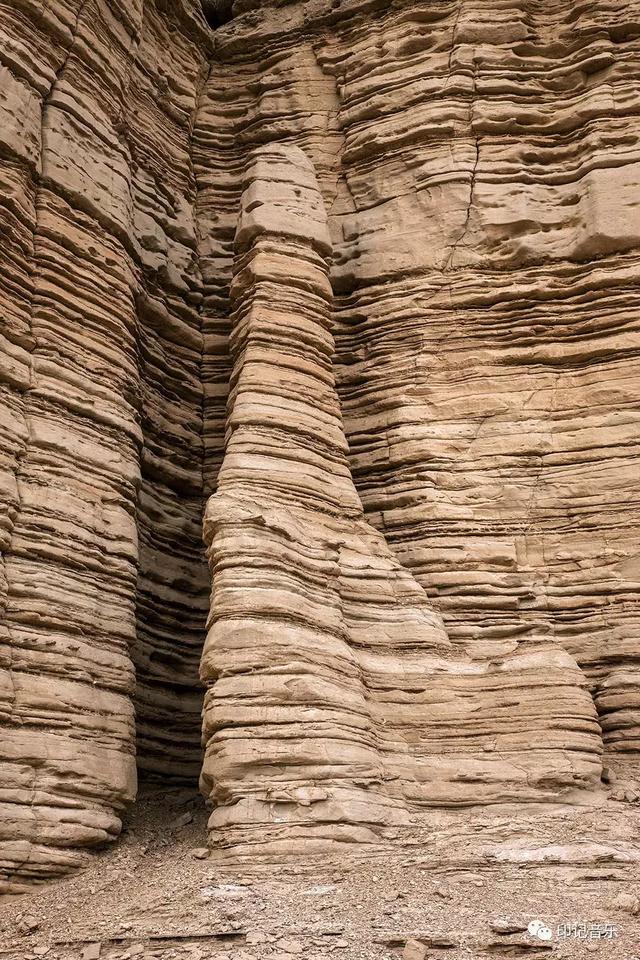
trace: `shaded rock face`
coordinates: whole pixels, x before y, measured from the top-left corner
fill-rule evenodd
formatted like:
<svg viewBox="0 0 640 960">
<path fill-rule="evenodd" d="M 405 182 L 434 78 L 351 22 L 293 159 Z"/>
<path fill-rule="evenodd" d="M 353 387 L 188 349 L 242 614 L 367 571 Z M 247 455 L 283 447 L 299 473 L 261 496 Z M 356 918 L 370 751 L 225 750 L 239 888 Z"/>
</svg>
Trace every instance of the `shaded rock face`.
<svg viewBox="0 0 640 960">
<path fill-rule="evenodd" d="M 0 884 L 10 890 L 75 867 L 86 848 L 117 837 L 121 812 L 135 795 L 135 767 L 165 777 L 197 777 L 212 800 L 211 839 L 218 850 L 268 855 L 374 837 L 426 806 L 559 797 L 599 782 L 601 750 L 638 755 L 640 705 L 638 661 L 638 279 L 637 6 L 456 2 L 446 6 L 361 0 L 199 5 L 193 0 L 63 0 L 49 5 L 0 2 L 0 287 L 2 355 L 0 366 Z"/>
<path fill-rule="evenodd" d="M 232 18 L 233 12 L 233 0 L 203 0 L 203 11 L 208 22 L 214 29 L 226 23 Z"/>
<path fill-rule="evenodd" d="M 209 587 L 200 534 L 202 494 L 201 275 L 198 267 L 195 176 L 191 156 L 191 136 L 199 95 L 208 67 L 204 53 L 208 34 L 200 13 L 188 4 L 72 1 L 46 5 L 27 2 L 1 4 L 0 175 L 2 350 L 0 641 L 0 871 L 8 888 L 65 870 L 80 862 L 80 849 L 115 838 L 120 830 L 119 814 L 136 792 L 136 725 L 139 767 L 162 774 L 196 776 L 200 766 L 198 668 Z"/>
</svg>

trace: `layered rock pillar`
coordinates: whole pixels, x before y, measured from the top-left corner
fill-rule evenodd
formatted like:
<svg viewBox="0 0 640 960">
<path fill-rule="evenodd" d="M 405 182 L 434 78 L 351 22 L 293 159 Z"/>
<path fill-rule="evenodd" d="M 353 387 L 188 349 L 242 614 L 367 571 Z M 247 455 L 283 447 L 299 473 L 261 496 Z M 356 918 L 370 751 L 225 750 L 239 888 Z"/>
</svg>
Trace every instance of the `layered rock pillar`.
<svg viewBox="0 0 640 960">
<path fill-rule="evenodd" d="M 562 4 L 460 0 L 446 4 L 360 0 L 338 4 L 241 0 L 233 20 L 216 31 L 216 51 L 197 140 L 206 210 L 212 226 L 211 267 L 228 279 L 241 169 L 252 146 L 287 137 L 301 146 L 314 162 L 327 206 L 334 251 L 331 274 L 335 298 L 336 372 L 353 474 L 367 517 L 438 604 L 451 640 L 476 658 L 497 656 L 516 642 L 545 634 L 573 655 L 589 680 L 610 762 L 635 764 L 640 743 L 640 568 L 638 402 L 640 363 L 638 316 L 640 221 L 640 101 L 637 96 L 638 4 Z M 220 405 L 226 371 L 217 349 L 204 354 L 208 459 L 218 465 Z M 219 296 L 210 309 L 210 339 L 217 348 L 226 332 Z"/>
<path fill-rule="evenodd" d="M 215 806 L 210 822 L 212 842 L 218 849 L 272 854 L 382 837 L 385 827 L 402 823 L 421 805 L 457 805 L 508 799 L 539 799 L 599 780 L 600 737 L 594 707 L 576 663 L 562 648 L 540 641 L 490 663 L 475 663 L 452 651 L 441 619 L 414 577 L 400 565 L 380 533 L 367 522 L 351 476 L 332 366 L 333 342 L 328 262 L 331 251 L 326 215 L 311 162 L 296 145 L 258 147 L 249 159 L 236 234 L 231 348 L 233 361 L 225 454 L 215 495 L 208 501 L 204 526 L 212 576 L 212 604 L 200 676 L 208 686 L 204 710 L 205 760 L 200 784 Z"/>
</svg>

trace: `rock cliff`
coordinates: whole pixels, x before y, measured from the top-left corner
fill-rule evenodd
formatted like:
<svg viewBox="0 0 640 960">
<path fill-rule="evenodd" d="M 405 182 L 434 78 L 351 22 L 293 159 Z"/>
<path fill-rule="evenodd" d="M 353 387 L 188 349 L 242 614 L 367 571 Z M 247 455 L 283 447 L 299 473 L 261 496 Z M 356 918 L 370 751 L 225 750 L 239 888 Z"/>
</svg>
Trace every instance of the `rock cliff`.
<svg viewBox="0 0 640 960">
<path fill-rule="evenodd" d="M 117 836 L 120 811 L 135 797 L 135 703 L 139 766 L 162 773 L 198 775 L 200 702 L 195 687 L 209 592 L 201 545 L 202 449 L 201 337 L 198 307 L 201 296 L 191 144 L 199 93 L 207 73 L 207 28 L 192 4 L 71 1 L 44 6 L 27 0 L 0 6 L 1 55 L 0 106 L 2 261 L 2 474 L 1 679 L 0 813 L 1 867 L 9 883 L 64 870 L 78 862 L 78 849 Z"/>
<path fill-rule="evenodd" d="M 199 659 L 205 692 L 202 785 L 213 800 L 211 843 L 221 851 L 276 854 L 310 844 L 375 839 L 425 806 L 578 796 L 598 786 L 601 752 L 637 759 L 639 737 L 638 306 L 639 296 L 638 3 L 504 0 L 311 0 L 221 3 L 190 0 L 0 0 L 0 411 L 0 884 L 10 890 L 75 867 L 87 848 L 118 836 L 121 812 L 135 797 L 135 768 L 165 778 L 196 778 L 201 768 Z"/>
<path fill-rule="evenodd" d="M 563 789 L 599 782 L 599 727 L 579 669 L 571 655 L 547 642 L 533 642 L 481 663 L 451 645 L 443 625 L 416 579 L 399 564 L 382 535 L 366 519 L 350 473 L 333 371 L 332 295 L 327 262 L 331 248 L 323 204 L 311 164 L 297 146 L 263 147 L 250 156 L 235 242 L 231 352 L 233 362 L 225 452 L 216 492 L 208 501 L 204 526 L 212 570 L 210 628 L 204 650 L 202 677 L 211 686 L 204 703 L 205 758 L 201 785 L 216 805 L 209 824 L 215 845 L 237 851 L 242 842 L 255 854 L 296 850 L 300 837 L 314 846 L 377 839 L 381 827 L 408 821 L 408 805 L 456 805 L 560 795 Z"/>
</svg>

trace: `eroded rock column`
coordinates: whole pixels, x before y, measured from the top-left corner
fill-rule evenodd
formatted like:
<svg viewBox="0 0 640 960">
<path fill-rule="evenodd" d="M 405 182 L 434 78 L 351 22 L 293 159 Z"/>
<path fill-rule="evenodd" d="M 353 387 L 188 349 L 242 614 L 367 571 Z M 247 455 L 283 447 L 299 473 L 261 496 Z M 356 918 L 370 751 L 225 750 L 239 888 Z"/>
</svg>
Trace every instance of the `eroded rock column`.
<svg viewBox="0 0 640 960">
<path fill-rule="evenodd" d="M 61 873 L 83 862 L 81 849 L 116 838 L 120 830 L 119 813 L 135 794 L 134 672 L 128 651 L 135 631 L 137 540 L 135 505 L 139 475 L 140 430 L 135 418 L 139 384 L 136 360 L 132 264 L 123 243 L 131 214 L 126 150 L 110 131 L 110 104 L 98 104 L 94 86 L 102 81 L 106 50 L 86 61 L 96 20 L 111 54 L 110 71 L 116 84 L 131 65 L 126 45 L 140 26 L 139 8 L 122 25 L 114 13 L 80 1 L 51 10 L 0 10 L 11 70 L 4 66 L 0 147 L 3 163 L 0 217 L 8 242 L 3 257 L 1 302 L 11 366 L 1 377 L 2 445 L 11 455 L 3 462 L 0 626 L 0 891 L 20 889 L 24 883 Z"/>
<path fill-rule="evenodd" d="M 252 146 L 287 137 L 313 159 L 327 207 L 334 250 L 331 276 L 335 297 L 336 372 L 354 479 L 368 518 L 438 605 L 452 643 L 464 646 L 473 659 L 492 658 L 544 633 L 574 656 L 588 678 L 613 766 L 636 759 L 640 738 L 639 660 L 638 381 L 639 116 L 636 78 L 638 5 L 532 3 L 468 0 L 442 5 L 361 0 L 307 4 L 242 0 L 232 21 L 216 31 L 216 52 L 199 139 L 212 239 L 210 263 L 220 276 L 212 303 L 205 381 L 208 456 L 218 469 L 219 406 L 225 374 L 220 356 L 226 328 L 219 318 L 230 271 L 228 251 L 234 227 L 237 173 Z"/>
<path fill-rule="evenodd" d="M 600 740 L 593 704 L 574 660 L 558 647 L 542 642 L 497 661 L 474 663 L 453 652 L 442 623 L 417 581 L 399 564 L 380 533 L 366 521 L 351 476 L 332 368 L 331 295 L 327 262 L 331 252 L 325 212 L 311 161 L 294 145 L 259 147 L 249 159 L 236 237 L 236 259 L 231 290 L 233 371 L 228 411 L 227 442 L 217 493 L 209 500 L 204 524 L 212 575 L 212 607 L 201 673 L 209 688 L 205 699 L 203 791 L 217 804 L 210 821 L 212 843 L 253 854 L 294 852 L 302 842 L 315 847 L 342 841 L 375 840 L 386 826 L 405 822 L 415 806 L 551 796 L 598 780 Z"/>
</svg>

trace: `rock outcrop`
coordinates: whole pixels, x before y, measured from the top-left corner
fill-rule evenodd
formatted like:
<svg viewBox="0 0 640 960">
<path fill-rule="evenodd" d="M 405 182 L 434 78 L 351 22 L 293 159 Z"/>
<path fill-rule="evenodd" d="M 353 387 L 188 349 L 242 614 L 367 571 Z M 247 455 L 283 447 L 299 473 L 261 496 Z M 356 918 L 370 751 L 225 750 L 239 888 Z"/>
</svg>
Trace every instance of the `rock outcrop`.
<svg viewBox="0 0 640 960">
<path fill-rule="evenodd" d="M 136 709 L 140 768 L 195 777 L 200 765 L 197 676 L 208 589 L 200 535 L 202 484 L 202 418 L 200 297 L 191 134 L 199 93 L 206 74 L 206 26 L 195 5 L 68 0 L 48 5 L 23 0 L 0 4 L 0 175 L 2 356 L 0 621 L 0 871 L 10 889 L 78 864 L 81 848 L 113 839 L 120 830 L 119 814 L 135 795 Z"/>
<path fill-rule="evenodd" d="M 243 14 L 216 33 L 216 55 L 196 130 L 196 158 L 203 167 L 203 210 L 216 207 L 215 235 L 228 258 L 217 256 L 218 272 L 231 272 L 229 251 L 243 166 L 250 145 L 284 139 L 300 145 L 315 164 L 327 208 L 334 251 L 331 278 L 335 296 L 336 370 L 353 475 L 368 517 L 437 603 L 451 639 L 475 656 L 492 655 L 522 638 L 544 634 L 574 655 L 589 679 L 608 750 L 637 754 L 640 699 L 638 695 L 638 364 L 636 303 L 640 209 L 634 199 L 639 177 L 637 86 L 633 67 L 638 57 L 637 5 L 504 4 L 481 0 L 432 5 L 355 0 L 335 4 L 319 2 L 277 6 L 242 2 Z M 219 426 L 220 365 L 204 361 L 206 420 Z M 206 449 L 220 450 L 206 424 Z"/>
<path fill-rule="evenodd" d="M 215 495 L 208 501 L 204 527 L 213 575 L 210 622 L 201 675 L 210 686 L 204 709 L 205 758 L 201 783 L 215 805 L 210 824 L 214 845 L 237 851 L 242 843 L 250 854 L 292 852 L 299 839 L 321 844 L 374 839 L 383 827 L 405 821 L 409 804 L 466 804 L 561 795 L 562 790 L 600 781 L 600 735 L 593 704 L 576 662 L 558 646 L 534 641 L 480 664 L 452 649 L 443 625 L 417 581 L 398 562 L 379 531 L 368 523 L 351 477 L 333 372 L 332 292 L 328 277 L 330 242 L 325 212 L 312 166 L 298 147 L 273 145 L 258 150 L 250 158 L 236 236 L 231 347 L 233 362 L 225 455 Z"/>
<path fill-rule="evenodd" d="M 215 799 L 213 844 L 254 854 L 338 839 L 372 839 L 422 805 L 556 796 L 598 780 L 600 751 L 636 759 L 640 743 L 637 304 L 639 287 L 638 4 L 462 0 L 429 5 L 410 0 L 235 0 L 234 4 L 191 0 L 0 0 L 0 807 L 0 887 L 16 889 L 81 863 L 83 849 L 118 836 L 121 812 L 135 795 L 135 765 L 154 776 L 195 778 L 201 768 L 199 662 L 206 632 L 209 580 L 200 531 L 203 503 L 214 585 L 203 674 L 207 689 L 203 785 Z"/>
</svg>

